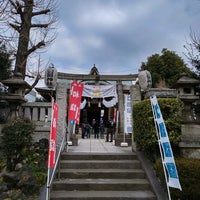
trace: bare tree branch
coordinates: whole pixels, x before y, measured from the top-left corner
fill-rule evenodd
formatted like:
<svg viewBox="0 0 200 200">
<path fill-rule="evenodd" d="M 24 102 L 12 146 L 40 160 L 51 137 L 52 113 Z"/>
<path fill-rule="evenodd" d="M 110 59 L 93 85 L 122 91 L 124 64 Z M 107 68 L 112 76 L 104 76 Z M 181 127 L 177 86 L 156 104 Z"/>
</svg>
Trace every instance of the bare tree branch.
<svg viewBox="0 0 200 200">
<path fill-rule="evenodd" d="M 20 28 L 22 27 L 15 24 L 10 23 L 10 26 L 14 29 L 15 29 L 19 34 L 21 29 Z"/>
<path fill-rule="evenodd" d="M 32 24 L 31 27 L 44 28 L 48 28 L 49 24 Z"/>
<path fill-rule="evenodd" d="M 35 76 L 36 83 L 39 77 L 41 79 L 41 70 L 38 76 L 38 73 L 32 74 L 27 74 L 27 66 L 30 66 L 30 62 L 34 55 L 41 52 L 41 49 L 47 48 L 54 40 L 56 36 L 56 30 L 55 26 L 57 21 L 57 17 L 56 13 L 58 0 L 0 0 L 0 27 L 1 25 L 0 34 L 0 39 L 1 39 L 9 43 L 12 50 L 13 54 L 16 58 L 15 60 L 14 73 L 21 72 L 24 79 L 26 75 L 31 76 Z M 38 67 L 41 67 L 41 63 L 39 61 Z"/>
<path fill-rule="evenodd" d="M 185 50 L 186 48 L 186 53 L 184 53 L 184 54 L 188 60 L 194 68 L 193 70 L 198 74 L 200 75 L 200 34 L 196 32 L 191 29 L 190 30 L 190 39 L 189 43 L 187 40 L 186 45 L 184 45 Z"/>
<path fill-rule="evenodd" d="M 27 52 L 27 55 L 31 54 L 31 53 L 40 48 L 43 46 L 45 46 L 45 42 L 44 41 L 40 41 L 39 43 L 33 46 L 32 45 L 32 49 L 31 47 Z"/>
<path fill-rule="evenodd" d="M 33 12 L 32 15 L 33 16 L 39 15 L 46 14 L 50 12 L 50 9 L 46 9 L 46 10 L 39 11 L 37 12 Z"/>
</svg>

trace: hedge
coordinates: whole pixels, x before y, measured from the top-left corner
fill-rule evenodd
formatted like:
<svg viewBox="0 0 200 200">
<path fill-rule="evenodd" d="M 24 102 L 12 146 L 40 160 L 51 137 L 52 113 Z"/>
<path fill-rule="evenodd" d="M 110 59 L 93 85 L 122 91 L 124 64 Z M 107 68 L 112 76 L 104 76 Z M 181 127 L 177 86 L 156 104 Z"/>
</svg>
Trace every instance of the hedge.
<svg viewBox="0 0 200 200">
<path fill-rule="evenodd" d="M 144 152 L 148 156 L 150 160 L 155 161 L 159 156 L 159 152 L 157 136 L 153 116 L 150 100 L 144 100 L 133 105 L 133 134 L 134 140 L 136 144 L 137 149 Z M 182 112 L 183 108 L 183 104 L 181 100 L 174 98 L 158 98 L 158 102 L 164 119 L 168 134 L 174 153 L 175 151 L 178 155 L 178 144 L 180 140 L 181 130 Z"/>
<path fill-rule="evenodd" d="M 186 158 L 175 158 L 175 160 L 178 172 L 180 183 L 182 188 L 182 192 L 178 189 L 172 188 L 170 188 L 170 193 L 173 200 L 199 200 L 200 198 L 200 171 L 200 159 Z M 164 174 L 161 159 L 159 159 L 155 162 L 154 167 L 155 171 L 161 182 L 164 188 L 166 188 L 166 186 Z"/>
</svg>

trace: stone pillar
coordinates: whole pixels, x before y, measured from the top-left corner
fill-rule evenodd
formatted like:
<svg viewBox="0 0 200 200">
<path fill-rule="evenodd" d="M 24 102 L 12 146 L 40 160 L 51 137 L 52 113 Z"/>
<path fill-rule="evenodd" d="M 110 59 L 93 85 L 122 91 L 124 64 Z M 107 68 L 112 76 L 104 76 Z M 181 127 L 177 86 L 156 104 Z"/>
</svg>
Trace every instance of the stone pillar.
<svg viewBox="0 0 200 200">
<path fill-rule="evenodd" d="M 25 107 L 25 111 L 24 116 L 26 118 L 31 119 L 31 116 L 30 107 Z"/>
<path fill-rule="evenodd" d="M 123 90 L 123 86 L 121 81 L 118 81 L 117 84 L 118 101 L 118 106 L 119 118 L 119 122 L 118 126 L 119 124 L 118 130 L 119 134 L 123 134 L 124 130 L 124 99 Z"/>
<path fill-rule="evenodd" d="M 49 106 L 48 108 L 48 121 L 51 121 L 52 111 L 52 110 Z M 45 114 L 44 117 L 45 119 Z"/>
<path fill-rule="evenodd" d="M 134 103 L 141 101 L 141 90 L 139 85 L 131 85 L 130 90 L 131 103 L 132 103 L 131 107 L 133 107 Z M 132 150 L 135 151 L 136 151 L 136 145 L 134 141 L 134 131 L 132 134 Z M 134 119 L 132 119 L 133 121 L 133 127 L 134 125 Z"/>
<path fill-rule="evenodd" d="M 56 92 L 56 101 L 58 105 L 59 110 L 58 111 L 58 121 L 57 138 L 57 144 L 61 144 L 62 140 L 66 133 L 66 117 L 67 101 L 66 103 L 67 95 L 67 88 L 66 83 L 57 83 Z"/>
<path fill-rule="evenodd" d="M 46 114 L 45 109 L 46 108 L 42 107 L 40 109 L 40 121 L 45 121 L 45 116 Z M 50 116 L 50 121 L 51 119 L 51 114 Z"/>
<path fill-rule="evenodd" d="M 38 121 L 38 107 L 33 107 L 32 120 L 33 121 Z"/>
<path fill-rule="evenodd" d="M 139 101 L 141 101 L 141 93 L 140 86 L 138 85 L 131 85 L 130 88 L 130 93 L 132 105 L 133 107 L 133 104 Z"/>
</svg>

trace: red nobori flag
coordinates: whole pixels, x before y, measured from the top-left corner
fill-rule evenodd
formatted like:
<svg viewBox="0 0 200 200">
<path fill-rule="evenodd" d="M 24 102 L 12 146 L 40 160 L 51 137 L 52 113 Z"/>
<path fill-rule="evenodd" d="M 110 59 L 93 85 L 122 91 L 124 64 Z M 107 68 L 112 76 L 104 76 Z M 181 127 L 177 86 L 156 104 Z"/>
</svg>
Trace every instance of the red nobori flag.
<svg viewBox="0 0 200 200">
<path fill-rule="evenodd" d="M 57 129 L 58 113 L 58 107 L 57 103 L 53 102 L 52 105 L 52 111 L 51 128 L 50 132 L 49 149 L 49 153 L 48 166 L 49 168 L 53 168 L 55 165 L 56 148 L 56 135 Z"/>
<path fill-rule="evenodd" d="M 72 82 L 71 87 L 70 94 L 69 107 L 68 116 L 68 120 L 72 120 L 76 122 L 76 124 L 79 124 L 80 114 L 80 106 L 84 84 L 82 83 L 76 82 Z"/>
</svg>

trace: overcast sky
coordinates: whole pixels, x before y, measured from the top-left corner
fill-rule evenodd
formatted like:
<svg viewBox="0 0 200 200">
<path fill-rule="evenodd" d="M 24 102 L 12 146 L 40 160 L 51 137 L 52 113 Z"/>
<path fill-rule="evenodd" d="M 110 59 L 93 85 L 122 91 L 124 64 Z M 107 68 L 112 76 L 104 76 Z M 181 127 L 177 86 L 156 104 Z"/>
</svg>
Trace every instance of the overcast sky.
<svg viewBox="0 0 200 200">
<path fill-rule="evenodd" d="M 171 51 L 175 51 L 180 56 L 184 59 L 184 46 L 189 38 L 190 28 L 196 31 L 200 30 L 200 0 L 57 0 L 60 2 L 58 32 L 58 36 L 45 55 L 55 66 L 60 72 L 73 73 L 84 73 L 88 74 L 94 63 L 99 70 L 100 74 L 133 74 L 138 72 L 142 62 L 146 62 L 148 57 L 156 53 L 161 54 L 162 49 L 166 48 Z"/>
</svg>

